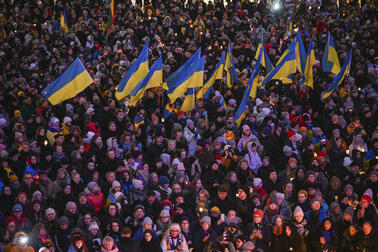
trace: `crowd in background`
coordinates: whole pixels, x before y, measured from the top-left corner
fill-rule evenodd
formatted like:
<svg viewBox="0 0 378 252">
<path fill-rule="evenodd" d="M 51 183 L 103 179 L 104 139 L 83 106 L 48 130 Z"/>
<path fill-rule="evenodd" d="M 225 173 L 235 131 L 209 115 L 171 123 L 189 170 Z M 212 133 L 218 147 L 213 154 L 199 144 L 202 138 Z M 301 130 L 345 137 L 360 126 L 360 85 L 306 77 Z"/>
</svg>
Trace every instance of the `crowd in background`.
<svg viewBox="0 0 378 252">
<path fill-rule="evenodd" d="M 281 8 L 273 9 L 271 3 L 243 1 L 196 1 L 170 0 L 138 1 L 135 6 L 128 0 L 115 1 L 117 14 L 111 32 L 107 30 L 109 2 L 102 0 L 40 0 L 36 1 L 4 0 L 0 3 L 0 178 L 0 251 L 110 251 L 229 251 L 374 252 L 378 250 L 377 229 L 378 164 L 377 93 L 378 57 L 376 53 L 377 27 L 377 13 L 374 1 L 324 0 L 318 3 L 304 2 L 281 3 Z M 178 99 L 172 106 L 173 112 L 165 120 L 162 114 L 168 99 L 162 89 L 149 89 L 135 107 L 129 107 L 126 102 L 115 99 L 115 91 L 123 76 L 139 55 L 147 39 L 150 39 L 149 65 L 163 55 L 165 80 L 200 47 L 206 59 L 206 79 L 210 76 L 230 40 L 239 83 L 227 89 L 226 80 L 217 80 L 208 99 L 197 99 L 195 109 L 186 114 L 180 110 L 184 97 Z M 259 88 L 256 99 L 249 98 L 247 114 L 238 127 L 233 117 L 243 95 L 245 86 L 256 63 L 254 57 L 261 36 L 265 36 L 265 48 L 274 66 L 297 33 L 301 33 L 306 50 L 311 39 L 315 44 L 314 89 L 304 86 L 297 77 L 291 85 L 275 80 Z M 41 94 L 41 90 L 58 77 L 78 56 L 95 82 L 74 98 L 53 107 Z M 321 94 L 331 84 L 333 76 L 321 71 L 321 61 L 329 31 L 332 35 L 341 64 L 346 60 L 348 49 L 353 49 L 351 71 L 344 81 L 326 100 L 321 99 Z M 58 26 L 65 9 L 69 28 L 68 34 Z M 290 17 L 293 21 L 293 30 L 289 32 Z"/>
</svg>

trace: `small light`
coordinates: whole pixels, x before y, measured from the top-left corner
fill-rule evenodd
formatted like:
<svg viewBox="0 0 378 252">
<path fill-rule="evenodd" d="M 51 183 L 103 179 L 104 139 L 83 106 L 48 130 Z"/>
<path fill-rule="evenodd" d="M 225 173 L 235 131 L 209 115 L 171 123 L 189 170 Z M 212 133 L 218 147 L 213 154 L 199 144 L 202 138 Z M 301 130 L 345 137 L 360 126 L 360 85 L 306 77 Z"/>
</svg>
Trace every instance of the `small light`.
<svg viewBox="0 0 378 252">
<path fill-rule="evenodd" d="M 359 86 L 358 91 L 361 91 L 361 88 Z"/>
<path fill-rule="evenodd" d="M 177 36 L 177 33 L 175 33 L 175 36 Z"/>
<path fill-rule="evenodd" d="M 220 47 L 221 51 L 223 48 L 222 44 Z"/>
<path fill-rule="evenodd" d="M 202 33 L 204 32 L 200 32 L 200 35 L 204 34 Z"/>
<path fill-rule="evenodd" d="M 161 121 L 163 124 L 165 122 L 164 118 L 162 118 Z"/>
<path fill-rule="evenodd" d="M 213 47 L 209 46 L 208 49 L 211 50 L 212 48 Z"/>
<path fill-rule="evenodd" d="M 191 23 L 190 27 L 193 28 L 193 25 Z"/>
<path fill-rule="evenodd" d="M 204 207 L 200 207 L 199 210 L 199 212 L 203 212 L 204 209 L 202 208 Z"/>
<path fill-rule="evenodd" d="M 118 88 L 119 87 L 115 87 L 116 92 Z"/>
<path fill-rule="evenodd" d="M 237 192 L 236 197 L 239 197 L 239 194 Z"/>
<path fill-rule="evenodd" d="M 349 149 L 347 149 L 346 152 L 347 155 L 349 155 Z"/>
<path fill-rule="evenodd" d="M 314 153 L 314 157 L 317 157 L 317 153 Z"/>
<path fill-rule="evenodd" d="M 46 139 L 44 142 L 45 147 L 46 145 L 47 147 L 48 142 Z"/>
<path fill-rule="evenodd" d="M 275 2 L 273 5 L 273 10 L 276 11 L 280 9 L 281 7 L 279 2 Z"/>
<path fill-rule="evenodd" d="M 310 6 L 309 8 L 311 11 L 312 7 L 312 6 Z"/>
</svg>

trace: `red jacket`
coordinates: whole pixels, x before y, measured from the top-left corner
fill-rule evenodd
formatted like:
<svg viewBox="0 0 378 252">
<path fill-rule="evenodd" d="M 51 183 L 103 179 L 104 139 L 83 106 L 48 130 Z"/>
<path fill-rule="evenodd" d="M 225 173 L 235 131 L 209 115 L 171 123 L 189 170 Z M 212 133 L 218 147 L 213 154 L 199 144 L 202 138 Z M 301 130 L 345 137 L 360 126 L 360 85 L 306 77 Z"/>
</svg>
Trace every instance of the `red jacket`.
<svg viewBox="0 0 378 252">
<path fill-rule="evenodd" d="M 8 225 L 9 223 L 13 221 L 16 225 L 16 228 L 20 227 L 22 224 L 26 224 L 27 222 L 27 218 L 23 211 L 20 219 L 17 219 L 14 215 L 13 213 L 9 216 L 6 218 L 6 224 Z"/>
<path fill-rule="evenodd" d="M 90 205 L 93 206 L 96 212 L 100 212 L 101 208 L 105 205 L 105 198 L 102 192 L 95 194 L 91 193 L 91 194 L 87 196 L 87 200 Z"/>
</svg>

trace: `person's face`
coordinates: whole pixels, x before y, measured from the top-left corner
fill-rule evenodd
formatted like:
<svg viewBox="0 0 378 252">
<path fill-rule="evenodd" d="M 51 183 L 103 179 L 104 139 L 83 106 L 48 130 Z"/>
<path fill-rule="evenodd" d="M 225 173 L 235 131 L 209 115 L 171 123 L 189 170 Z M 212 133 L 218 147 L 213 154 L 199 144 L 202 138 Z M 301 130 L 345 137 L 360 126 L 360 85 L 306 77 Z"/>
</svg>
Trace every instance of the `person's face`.
<svg viewBox="0 0 378 252">
<path fill-rule="evenodd" d="M 104 242 L 104 248 L 107 250 L 112 250 L 114 243 L 113 241 L 109 240 L 108 240 Z M 152 239 L 152 236 L 151 237 Z"/>
<path fill-rule="evenodd" d="M 110 172 L 106 178 L 107 182 L 109 183 L 113 183 L 115 180 L 115 176 L 114 172 L 111 172 L 111 174 Z"/>
<path fill-rule="evenodd" d="M 45 228 L 41 228 L 39 231 L 39 235 L 41 236 L 45 236 L 47 233 Z"/>
<path fill-rule="evenodd" d="M 78 248 L 80 248 L 84 245 L 83 244 L 82 240 L 79 240 L 75 242 L 75 246 Z"/>
<path fill-rule="evenodd" d="M 228 213 L 228 216 L 226 216 L 230 219 L 232 219 L 236 217 L 236 212 L 232 210 L 231 209 Z"/>
<path fill-rule="evenodd" d="M 349 230 L 348 228 L 350 236 L 354 236 L 357 232 L 357 229 L 353 226 L 351 226 L 353 225 L 349 226 Z"/>
<path fill-rule="evenodd" d="M 32 180 L 32 175 L 30 174 L 26 174 L 24 177 L 24 183 L 27 185 L 31 185 L 33 181 Z"/>
<path fill-rule="evenodd" d="M 61 225 L 60 226 L 62 230 L 67 230 L 68 228 L 68 224 L 63 224 Z"/>
<path fill-rule="evenodd" d="M 108 151 L 108 158 L 112 160 L 115 158 L 115 154 L 114 151 Z"/>
<path fill-rule="evenodd" d="M 248 167 L 248 163 L 246 162 L 242 162 L 241 165 L 241 169 L 245 171 L 245 169 L 246 171 Z"/>
<path fill-rule="evenodd" d="M 119 224 L 117 222 L 113 222 L 112 225 L 112 229 L 114 232 L 118 232 L 119 230 Z"/>
<path fill-rule="evenodd" d="M 276 181 L 277 179 L 277 173 L 275 172 L 271 172 L 269 175 L 269 179 L 272 181 Z"/>
<path fill-rule="evenodd" d="M 178 236 L 179 232 L 179 230 L 175 228 L 170 231 L 172 232 L 170 232 L 172 237 L 175 238 Z"/>
<path fill-rule="evenodd" d="M 148 243 L 149 242 L 152 240 L 152 235 L 150 233 L 146 233 L 145 235 L 145 239 Z"/>
<path fill-rule="evenodd" d="M 318 201 L 314 201 L 312 204 L 312 208 L 314 211 L 318 211 L 320 208 L 320 202 Z"/>
<path fill-rule="evenodd" d="M 210 226 L 209 225 L 207 222 L 202 222 L 201 226 L 204 231 L 205 229 L 205 231 L 209 229 Z"/>
<path fill-rule="evenodd" d="M 74 183 L 78 184 L 80 181 L 80 174 L 77 174 L 73 176 L 73 179 Z"/>
<path fill-rule="evenodd" d="M 185 220 L 181 222 L 181 226 L 183 230 L 188 230 L 190 225 L 189 226 L 189 221 Z"/>
<path fill-rule="evenodd" d="M 69 212 L 72 212 L 70 213 L 75 214 L 77 209 L 77 206 L 73 204 L 69 206 L 71 207 L 68 208 Z"/>
<path fill-rule="evenodd" d="M 254 223 L 259 224 L 262 220 L 262 218 L 258 215 L 256 215 L 258 214 L 254 215 Z"/>
<path fill-rule="evenodd" d="M 64 188 L 64 194 L 69 195 L 71 192 L 71 187 L 72 186 L 68 185 Z"/>
<path fill-rule="evenodd" d="M 224 200 L 227 196 L 227 192 L 218 192 L 218 197 L 222 200 Z"/>
<path fill-rule="evenodd" d="M 326 221 L 325 221 L 323 226 L 324 228 L 324 230 L 329 231 L 331 229 L 332 225 L 330 221 L 328 220 Z"/>
<path fill-rule="evenodd" d="M 144 211 L 141 209 L 137 209 L 135 213 L 136 217 L 139 219 L 143 218 L 144 216 Z"/>
<path fill-rule="evenodd" d="M 199 200 L 204 201 L 208 200 L 206 199 L 206 195 L 203 193 L 199 193 L 198 197 L 199 199 Z"/>
<path fill-rule="evenodd" d="M 372 225 L 369 223 L 367 222 L 363 224 L 363 232 L 365 235 L 369 235 L 372 231 Z"/>
<path fill-rule="evenodd" d="M 363 198 L 360 202 L 360 205 L 361 207 L 366 209 L 369 205 L 368 201 L 367 201 L 364 199 Z"/>
<path fill-rule="evenodd" d="M 109 127 L 110 131 L 115 132 L 116 130 L 116 125 L 113 123 L 109 125 Z"/>
<path fill-rule="evenodd" d="M 275 225 L 279 227 L 281 227 L 283 223 L 282 219 L 280 218 L 276 218 Z"/>
<path fill-rule="evenodd" d="M 238 197 L 240 200 L 244 200 L 247 198 L 247 194 L 243 191 L 245 190 L 239 189 L 238 192 Z"/>
<path fill-rule="evenodd" d="M 55 213 L 51 213 L 47 214 L 47 218 L 49 222 L 50 221 L 54 220 L 56 216 Z"/>
<path fill-rule="evenodd" d="M 41 209 L 41 205 L 39 203 L 35 203 L 34 205 L 33 203 L 33 208 L 35 212 L 39 212 Z"/>
<path fill-rule="evenodd" d="M 117 207 L 113 205 L 109 206 L 109 207 L 108 211 L 111 216 L 114 216 L 115 215 L 117 211 Z"/>
<path fill-rule="evenodd" d="M 168 223 L 169 221 L 169 216 L 161 216 L 161 222 L 164 223 Z"/>
<path fill-rule="evenodd" d="M 371 174 L 370 177 L 371 182 L 375 183 L 378 179 L 378 178 L 375 174 Z"/>
<path fill-rule="evenodd" d="M 308 180 L 310 183 L 314 183 L 315 179 L 315 176 L 312 174 L 308 176 Z"/>
</svg>

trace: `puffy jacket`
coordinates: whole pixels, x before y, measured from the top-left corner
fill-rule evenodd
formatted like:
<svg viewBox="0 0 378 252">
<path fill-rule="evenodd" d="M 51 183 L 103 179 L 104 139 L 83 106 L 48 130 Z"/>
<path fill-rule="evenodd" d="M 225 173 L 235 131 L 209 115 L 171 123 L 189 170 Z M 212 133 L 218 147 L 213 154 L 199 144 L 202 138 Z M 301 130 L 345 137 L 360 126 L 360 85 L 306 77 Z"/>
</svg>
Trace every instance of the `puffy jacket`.
<svg viewBox="0 0 378 252">
<path fill-rule="evenodd" d="M 100 212 L 101 208 L 105 205 L 105 198 L 102 192 L 101 192 L 97 194 L 92 193 L 87 196 L 87 200 L 90 205 L 94 207 L 94 208 L 97 213 Z"/>
</svg>

